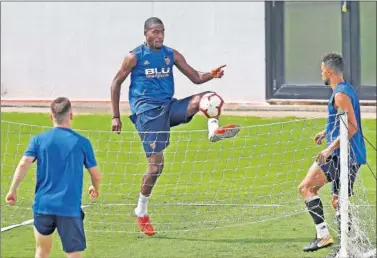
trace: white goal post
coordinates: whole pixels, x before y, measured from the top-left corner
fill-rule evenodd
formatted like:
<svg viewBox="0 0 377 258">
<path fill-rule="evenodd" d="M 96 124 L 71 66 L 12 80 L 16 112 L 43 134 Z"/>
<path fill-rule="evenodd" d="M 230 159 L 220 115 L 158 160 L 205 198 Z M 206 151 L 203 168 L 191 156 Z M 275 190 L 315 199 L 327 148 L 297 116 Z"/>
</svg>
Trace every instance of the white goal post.
<svg viewBox="0 0 377 258">
<path fill-rule="evenodd" d="M 348 129 L 348 117 L 347 112 L 341 110 L 339 114 L 340 134 L 340 182 L 339 205 L 339 211 L 341 220 L 340 223 L 340 243 L 339 258 L 344 258 L 348 257 L 347 251 L 348 237 L 348 225 L 349 221 L 348 206 L 348 198 L 349 194 L 348 190 L 349 178 L 349 162 L 348 158 L 349 153 L 348 149 L 350 145 L 349 146 Z"/>
<path fill-rule="evenodd" d="M 339 121 L 340 149 L 340 180 L 339 203 L 340 227 L 340 245 L 338 253 L 334 256 L 337 258 L 359 258 L 376 257 L 376 236 L 368 238 L 368 227 L 373 228 L 369 233 L 376 235 L 376 231 L 375 226 L 376 218 L 369 220 L 365 219 L 366 214 L 360 211 L 360 208 L 356 208 L 356 203 L 350 203 L 349 185 L 350 175 L 350 153 L 353 151 L 350 143 L 348 129 L 348 112 L 341 110 L 338 111 Z M 356 192 L 355 195 L 360 195 L 362 192 Z M 360 198 L 357 196 L 352 198 L 355 199 Z"/>
</svg>

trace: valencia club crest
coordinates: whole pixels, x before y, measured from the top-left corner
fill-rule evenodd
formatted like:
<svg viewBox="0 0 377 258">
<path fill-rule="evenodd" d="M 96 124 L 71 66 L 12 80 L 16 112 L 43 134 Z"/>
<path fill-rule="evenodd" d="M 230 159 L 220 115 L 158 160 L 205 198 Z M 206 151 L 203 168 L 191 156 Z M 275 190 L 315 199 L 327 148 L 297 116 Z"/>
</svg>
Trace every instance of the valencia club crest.
<svg viewBox="0 0 377 258">
<path fill-rule="evenodd" d="M 170 64 L 170 60 L 169 57 L 166 56 L 164 57 L 166 65 L 169 65 Z"/>
</svg>

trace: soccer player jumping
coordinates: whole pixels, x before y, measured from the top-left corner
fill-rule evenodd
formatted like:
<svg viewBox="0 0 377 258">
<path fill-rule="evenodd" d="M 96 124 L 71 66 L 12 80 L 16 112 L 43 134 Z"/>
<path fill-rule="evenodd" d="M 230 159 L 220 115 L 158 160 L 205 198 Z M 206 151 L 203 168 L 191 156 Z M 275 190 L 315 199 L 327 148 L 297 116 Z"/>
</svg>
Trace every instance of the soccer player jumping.
<svg viewBox="0 0 377 258">
<path fill-rule="evenodd" d="M 129 89 L 129 101 L 132 114 L 130 118 L 139 133 L 148 162 L 148 171 L 143 177 L 137 206 L 135 212 L 140 231 L 150 236 L 156 234 L 147 212 L 147 205 L 152 189 L 163 170 L 164 164 L 163 150 L 169 145 L 169 133 L 171 127 L 190 122 L 193 117 L 199 110 L 199 105 L 201 98 L 206 92 L 201 93 L 178 100 L 174 98 L 174 84 L 173 69 L 174 65 L 195 84 L 201 84 L 216 78 L 221 78 L 224 74 L 223 65 L 207 73 L 198 72 L 190 66 L 180 52 L 163 45 L 165 29 L 161 20 L 155 17 L 151 17 L 145 21 L 144 27 L 145 43 L 132 50 L 124 60 L 112 83 L 111 90 L 112 112 L 113 110 L 112 131 L 120 132 L 122 124 L 120 117 L 119 104 L 121 85 L 131 73 L 131 81 Z M 236 125 L 231 125 L 220 127 L 216 118 L 210 118 L 208 124 L 209 141 L 214 142 L 227 138 L 234 137 L 241 129 Z"/>
<path fill-rule="evenodd" d="M 349 158 L 349 181 L 348 190 L 350 197 L 353 193 L 353 185 L 358 171 L 361 165 L 366 163 L 366 150 L 363 135 L 361 122 L 359 98 L 355 90 L 352 85 L 344 81 L 343 74 L 344 66 L 342 57 L 338 54 L 330 53 L 323 58 L 321 66 L 322 78 L 327 86 L 328 84 L 333 91 L 328 103 L 328 116 L 326 129 L 315 136 L 314 141 L 317 144 L 321 144 L 322 140 L 326 138 L 327 144 L 327 148 L 320 152 L 316 160 L 309 170 L 305 178 L 299 186 L 300 193 L 303 198 L 315 224 L 317 235 L 311 243 L 304 247 L 305 252 L 318 250 L 325 247 L 332 245 L 334 241 L 329 232 L 328 226 L 325 221 L 323 207 L 322 203 L 318 194 L 318 190 L 328 182 L 332 182 L 332 207 L 336 209 L 338 215 L 338 195 L 340 188 L 339 180 L 340 174 L 340 155 L 339 120 L 336 115 L 339 108 L 348 113 L 347 129 L 351 147 Z"/>
</svg>

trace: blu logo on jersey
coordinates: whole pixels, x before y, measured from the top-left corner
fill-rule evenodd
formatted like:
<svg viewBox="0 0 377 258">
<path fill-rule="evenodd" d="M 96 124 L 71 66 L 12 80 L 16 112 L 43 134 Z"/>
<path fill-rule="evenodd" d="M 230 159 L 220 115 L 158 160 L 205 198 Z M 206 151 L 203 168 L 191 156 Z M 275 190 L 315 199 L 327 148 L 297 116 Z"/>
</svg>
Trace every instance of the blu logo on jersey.
<svg viewBox="0 0 377 258">
<path fill-rule="evenodd" d="M 160 70 L 157 68 L 151 68 L 145 69 L 145 74 L 146 78 L 161 78 L 168 77 L 170 74 L 170 67 L 166 67 L 168 68 L 161 68 Z"/>
</svg>

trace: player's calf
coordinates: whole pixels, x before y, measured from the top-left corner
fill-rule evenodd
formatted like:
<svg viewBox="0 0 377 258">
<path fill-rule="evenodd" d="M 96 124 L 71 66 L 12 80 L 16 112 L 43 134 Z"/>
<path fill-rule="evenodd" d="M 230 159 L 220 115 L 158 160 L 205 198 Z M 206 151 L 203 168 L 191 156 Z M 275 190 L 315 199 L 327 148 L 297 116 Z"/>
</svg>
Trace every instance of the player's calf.
<svg viewBox="0 0 377 258">
<path fill-rule="evenodd" d="M 324 185 L 325 185 L 328 180 L 321 167 L 314 163 L 309 170 L 305 178 L 299 186 L 299 190 L 300 194 L 303 198 L 308 211 L 312 218 L 315 225 L 316 232 L 316 236 L 308 245 L 303 248 L 303 251 L 308 252 L 314 251 L 330 246 L 334 243 L 332 236 L 330 235 L 327 223 L 325 221 L 323 205 L 321 200 L 318 194 L 318 190 Z"/>
<path fill-rule="evenodd" d="M 137 206 L 134 211 L 136 216 L 139 217 L 143 217 L 147 215 L 148 213 L 147 208 L 151 193 L 154 186 L 160 173 L 152 173 L 148 172 L 147 174 L 143 176 L 140 194 L 139 195 Z"/>
<path fill-rule="evenodd" d="M 140 191 L 143 196 L 148 196 L 150 195 L 155 184 L 159 176 L 162 174 L 164 166 L 164 159 L 163 152 L 159 152 L 151 155 L 147 158 L 148 162 L 148 171 L 143 177 L 141 187 L 141 191 Z"/>
<path fill-rule="evenodd" d="M 331 246 L 334 242 L 329 232 L 328 226 L 324 219 L 324 212 L 322 203 L 318 195 L 307 198 L 305 201 L 306 206 L 314 222 L 317 234 L 315 238 L 306 246 L 302 249 L 306 252 L 319 250 L 319 249 Z"/>
</svg>

